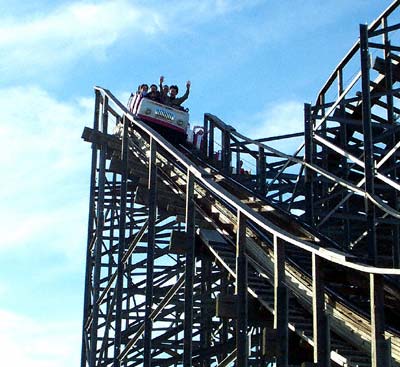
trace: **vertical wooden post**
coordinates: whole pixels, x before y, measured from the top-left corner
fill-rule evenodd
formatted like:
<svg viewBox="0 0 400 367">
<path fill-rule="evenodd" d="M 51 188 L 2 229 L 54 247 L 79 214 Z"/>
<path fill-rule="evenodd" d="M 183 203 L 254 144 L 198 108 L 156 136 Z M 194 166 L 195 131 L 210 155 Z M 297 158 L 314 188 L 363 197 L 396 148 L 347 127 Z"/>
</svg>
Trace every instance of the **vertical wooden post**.
<svg viewBox="0 0 400 367">
<path fill-rule="evenodd" d="M 119 236 L 117 268 L 117 277 L 115 289 L 116 295 L 115 326 L 114 349 L 114 360 L 113 367 L 120 367 L 120 361 L 118 357 L 120 353 L 121 345 L 122 306 L 123 298 L 123 277 L 124 265 L 122 260 L 124 255 L 126 239 L 125 233 L 126 227 L 126 217 L 127 195 L 128 160 L 128 125 L 129 121 L 124 115 L 123 120 L 123 126 L 122 149 L 121 153 L 122 169 L 121 178 L 120 201 L 119 226 Z"/>
<path fill-rule="evenodd" d="M 236 283 L 237 305 L 237 318 L 236 337 L 237 359 L 237 366 L 246 367 L 248 364 L 248 344 L 247 335 L 248 313 L 247 290 L 248 286 L 247 273 L 246 242 L 246 216 L 238 209 L 237 216 L 237 228 L 236 251 Z"/>
<path fill-rule="evenodd" d="M 241 162 L 240 155 L 240 146 L 239 142 L 237 142 L 236 147 L 237 151 L 236 156 L 236 174 L 239 175 L 240 173 L 241 168 L 240 165 L 240 160 Z"/>
<path fill-rule="evenodd" d="M 285 246 L 284 242 L 278 239 L 276 235 L 274 235 L 274 312 L 274 328 L 276 331 L 277 348 L 276 353 L 276 361 L 278 367 L 288 367 L 288 298 L 287 289 L 285 285 Z"/>
<path fill-rule="evenodd" d="M 204 133 L 203 138 L 201 149 L 202 152 L 205 157 L 207 157 L 208 152 L 209 140 L 209 121 L 207 116 L 205 113 L 203 121 L 203 129 Z"/>
<path fill-rule="evenodd" d="M 370 274 L 370 290 L 371 334 L 371 356 L 372 358 L 371 363 L 372 367 L 391 367 L 389 349 L 384 336 L 385 328 L 384 303 L 384 287 L 383 276 L 379 274 Z"/>
<path fill-rule="evenodd" d="M 370 274 L 371 319 L 371 363 L 372 367 L 388 367 L 391 365 L 388 350 L 385 339 L 385 313 L 384 304 L 383 281 L 383 276 L 379 274 Z"/>
<path fill-rule="evenodd" d="M 208 157 L 212 159 L 214 159 L 214 127 L 215 129 L 213 121 L 209 121 L 209 130 L 208 149 Z"/>
<path fill-rule="evenodd" d="M 313 292 L 313 324 L 314 358 L 314 363 L 319 367 L 326 367 L 330 366 L 330 349 L 329 334 L 327 318 L 325 311 L 325 291 L 323 267 L 323 260 L 313 253 L 312 256 L 312 270 Z"/>
<path fill-rule="evenodd" d="M 145 313 L 144 346 L 143 367 L 151 367 L 151 349 L 152 327 L 153 321 L 150 316 L 152 311 L 153 299 L 154 262 L 155 232 L 156 210 L 157 180 L 156 154 L 157 152 L 157 142 L 152 138 L 150 138 L 149 176 L 148 181 L 148 191 L 149 195 L 148 200 L 148 237 L 147 258 L 146 281 L 145 306 Z"/>
<path fill-rule="evenodd" d="M 385 64 L 385 76 L 386 90 L 387 116 L 387 120 L 389 124 L 394 124 L 394 103 L 392 91 L 393 87 L 393 67 L 391 55 L 391 43 L 387 32 L 384 32 L 382 36 L 383 37 L 384 51 L 383 49 Z M 387 21 L 387 17 L 382 20 L 382 28 L 386 28 L 388 24 Z"/>
<path fill-rule="evenodd" d="M 81 367 L 85 367 L 90 357 L 90 352 L 87 348 L 87 336 L 86 323 L 90 315 L 91 297 L 91 276 L 93 268 L 93 264 L 91 252 L 92 252 L 90 247 L 95 235 L 94 231 L 95 219 L 95 201 L 96 181 L 97 159 L 98 155 L 97 150 L 97 145 L 93 143 L 92 146 L 91 171 L 90 182 L 89 205 L 88 230 L 87 237 L 86 263 L 84 299 L 82 337 L 81 362 Z M 101 100 L 101 96 L 100 92 L 96 90 L 95 95 L 95 107 L 93 128 L 96 132 L 99 128 L 99 124 Z"/>
<path fill-rule="evenodd" d="M 305 166 L 305 214 L 307 223 L 312 226 L 314 225 L 314 208 L 313 204 L 314 198 L 313 173 L 311 169 Z M 313 130 L 311 116 L 311 104 L 304 104 L 304 125 L 305 133 L 304 131 L 305 141 L 305 160 L 307 164 L 312 164 L 313 160 Z"/>
<path fill-rule="evenodd" d="M 394 111 L 393 88 L 393 67 L 390 47 L 392 46 L 389 39 L 388 32 L 383 33 L 384 52 L 386 83 L 387 120 L 389 124 L 394 124 Z M 393 267 L 398 268 L 400 267 L 400 226 L 397 224 L 393 224 L 392 237 L 392 246 L 393 252 L 392 259 Z M 391 189 L 392 192 L 390 202 L 391 206 L 397 210 L 399 210 L 398 200 L 399 196 L 396 189 Z M 398 177 L 398 172 L 395 154 L 391 159 L 391 163 L 393 167 L 393 177 Z M 397 134 L 393 132 L 391 144 L 393 147 L 397 142 Z M 387 28 L 387 18 L 382 19 L 382 27 Z"/>
<path fill-rule="evenodd" d="M 368 27 L 364 24 L 360 24 L 360 51 L 361 61 L 362 83 L 362 119 L 363 127 L 364 149 L 364 157 L 365 191 L 373 196 L 374 193 L 374 170 L 373 147 L 372 137 L 371 118 L 370 82 L 370 63 L 368 41 Z M 376 265 L 377 261 L 376 228 L 375 230 L 375 206 L 370 202 L 368 198 L 365 198 L 365 204 L 367 216 L 367 229 L 368 255 L 369 261 L 372 265 Z"/>
<path fill-rule="evenodd" d="M 222 169 L 225 174 L 230 174 L 231 158 L 230 139 L 230 135 L 229 131 L 223 129 L 222 134 L 222 150 L 221 154 L 222 164 Z"/>
<path fill-rule="evenodd" d="M 229 327 L 228 322 L 225 317 L 222 320 L 222 326 L 219 332 L 220 340 L 221 340 L 221 344 L 224 345 L 228 343 L 229 335 Z M 221 281 L 221 293 L 222 295 L 226 295 L 231 294 L 228 277 L 229 277 L 229 273 L 224 269 L 222 269 L 223 275 Z M 227 356 L 226 350 L 222 350 L 218 357 L 218 360 L 224 360 Z"/>
<path fill-rule="evenodd" d="M 257 189 L 260 194 L 265 194 L 266 184 L 266 165 L 265 152 L 264 148 L 260 146 L 259 151 L 257 163 Z"/>
<path fill-rule="evenodd" d="M 201 290 L 202 298 L 202 303 L 201 307 L 202 319 L 201 336 L 200 334 L 201 342 L 201 347 L 204 351 L 211 347 L 212 343 L 211 335 L 212 333 L 212 316 L 210 310 L 210 306 L 212 303 L 211 293 L 212 291 L 211 276 L 212 278 L 211 260 L 205 257 L 204 256 L 201 263 L 202 265 L 202 292 Z M 202 360 L 201 367 L 209 367 L 211 364 L 211 360 L 209 356 L 207 356 Z"/>
<path fill-rule="evenodd" d="M 101 124 L 101 131 L 105 134 L 107 134 L 108 130 L 108 112 L 109 100 L 108 96 L 105 96 L 104 99 L 103 106 L 103 110 Z"/>
<path fill-rule="evenodd" d="M 98 198 L 97 217 L 96 238 L 94 250 L 95 258 L 95 262 L 93 274 L 93 284 L 92 321 L 90 337 L 90 356 L 89 367 L 95 367 L 96 363 L 98 332 L 98 321 L 99 307 L 98 300 L 100 292 L 101 257 L 103 241 L 104 221 L 104 201 L 105 191 L 106 169 L 106 164 L 107 148 L 106 144 L 102 144 L 100 151 L 98 182 Z M 107 134 L 108 116 L 108 99 L 106 96 L 103 101 L 102 122 L 102 132 Z"/>
<path fill-rule="evenodd" d="M 185 296 L 184 311 L 184 341 L 185 339 L 184 348 L 184 361 L 183 365 L 186 367 L 192 367 L 192 341 L 193 319 L 193 288 L 195 273 L 195 227 L 195 217 L 194 194 L 194 175 L 188 170 L 187 175 L 186 198 L 186 253 L 185 276 L 185 288 L 184 292 Z"/>
<path fill-rule="evenodd" d="M 349 203 L 347 199 L 343 204 L 343 210 L 345 214 L 345 218 L 343 218 L 343 238 L 345 247 L 350 246 L 351 236 L 350 230 L 349 209 Z M 340 126 L 340 143 L 341 147 L 346 147 L 348 138 L 347 133 L 348 126 L 343 122 Z M 344 89 L 343 86 L 343 70 L 340 68 L 337 73 L 338 85 L 338 97 L 342 94 Z M 348 162 L 346 156 L 342 156 L 341 161 L 343 177 L 347 179 L 349 174 Z M 345 101 L 342 100 L 340 103 L 338 108 L 340 117 L 344 118 L 346 114 L 345 105 Z M 342 198 L 343 198 L 347 195 L 347 191 L 343 191 Z"/>
</svg>

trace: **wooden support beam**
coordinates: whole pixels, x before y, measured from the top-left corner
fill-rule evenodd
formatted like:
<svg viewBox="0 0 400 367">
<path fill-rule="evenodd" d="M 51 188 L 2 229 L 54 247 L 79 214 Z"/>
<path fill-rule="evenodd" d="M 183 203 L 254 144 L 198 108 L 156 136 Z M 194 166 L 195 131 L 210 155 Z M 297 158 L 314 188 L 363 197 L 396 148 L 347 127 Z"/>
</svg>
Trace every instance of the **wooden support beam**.
<svg viewBox="0 0 400 367">
<path fill-rule="evenodd" d="M 201 348 L 204 350 L 209 350 L 212 346 L 212 332 L 213 328 L 212 323 L 213 314 L 212 309 L 213 302 L 212 297 L 212 264 L 211 259 L 203 257 L 201 263 L 201 295 L 202 299 L 201 312 L 201 318 L 203 327 L 201 331 L 200 338 Z M 203 359 L 201 367 L 209 367 L 211 364 L 211 360 L 209 356 L 208 356 Z"/>
<path fill-rule="evenodd" d="M 95 144 L 92 144 L 91 171 L 90 182 L 89 205 L 89 213 L 87 239 L 86 262 L 85 280 L 84 303 L 83 316 L 82 339 L 81 362 L 81 367 L 85 367 L 90 359 L 90 350 L 88 347 L 88 338 L 85 325 L 89 317 L 91 309 L 91 278 L 93 266 L 92 247 L 95 241 L 95 220 L 96 216 L 95 201 L 96 181 L 97 153 L 97 148 Z M 95 96 L 95 110 L 94 115 L 93 130 L 98 130 L 99 126 L 100 111 L 101 95 L 99 91 L 96 91 Z"/>
<path fill-rule="evenodd" d="M 325 310 L 325 289 L 323 267 L 323 260 L 314 253 L 312 255 L 312 271 L 313 293 L 313 330 L 314 352 L 314 363 L 319 367 L 326 367 L 330 366 L 330 346 L 328 324 L 327 316 Z"/>
<path fill-rule="evenodd" d="M 374 274 L 370 274 L 370 301 L 371 323 L 371 363 L 372 367 L 391 367 L 390 354 L 390 340 L 386 341 L 384 336 L 385 330 L 384 300 L 384 283 L 382 275 Z"/>
<path fill-rule="evenodd" d="M 278 367 L 288 367 L 288 315 L 289 311 L 288 302 L 288 295 L 285 283 L 285 243 L 279 239 L 274 234 L 274 314 L 274 326 L 279 344 L 276 351 L 276 361 Z"/>
<path fill-rule="evenodd" d="M 364 164 L 365 186 L 365 191 L 371 195 L 374 195 L 374 164 L 372 138 L 371 117 L 370 77 L 370 64 L 368 44 L 368 26 L 364 24 L 360 24 L 360 47 L 362 86 L 362 113 L 363 129 L 364 151 Z M 367 217 L 367 225 L 368 255 L 369 261 L 372 265 L 376 265 L 377 261 L 377 251 L 375 221 L 375 206 L 368 199 L 365 202 Z"/>
<path fill-rule="evenodd" d="M 246 253 L 246 216 L 238 209 L 237 216 L 237 228 L 236 251 L 236 293 L 238 298 L 237 309 L 236 343 L 237 352 L 237 362 L 239 366 L 244 367 L 248 366 L 248 338 L 247 334 L 248 318 L 248 296 L 247 289 L 248 287 L 247 272 L 248 267 Z"/>
<path fill-rule="evenodd" d="M 214 151 L 214 131 L 215 127 L 213 122 L 211 121 L 209 121 L 209 126 L 208 145 L 208 157 L 211 159 L 213 159 Z"/>
<path fill-rule="evenodd" d="M 151 317 L 153 302 L 153 286 L 155 246 L 155 228 L 156 214 L 157 192 L 157 169 L 156 164 L 157 144 L 155 140 L 151 138 L 150 143 L 149 172 L 148 191 L 149 191 L 148 204 L 148 225 L 147 248 L 146 288 L 145 299 L 144 343 L 143 367 L 151 367 L 151 351 L 152 329 L 153 322 Z"/>
<path fill-rule="evenodd" d="M 97 302 L 100 294 L 101 259 L 104 225 L 104 205 L 105 191 L 106 169 L 107 144 L 100 144 L 100 153 L 98 179 L 98 190 L 97 213 L 96 239 L 94 249 L 95 257 L 95 262 L 93 274 L 93 300 L 92 317 L 93 321 L 91 326 L 90 339 L 90 348 L 89 367 L 95 367 L 97 359 L 98 324 L 99 306 Z M 108 98 L 105 96 L 103 103 L 103 109 L 101 115 L 101 126 L 103 134 L 107 134 L 107 126 L 108 114 L 107 110 L 108 106 Z"/>
<path fill-rule="evenodd" d="M 268 359 L 271 359 L 277 355 L 278 351 L 278 346 L 280 345 L 280 341 L 277 336 L 277 331 L 276 329 L 264 328 L 263 331 L 262 354 Z"/>
<path fill-rule="evenodd" d="M 219 294 L 216 299 L 215 308 L 215 314 L 214 316 L 226 319 L 231 319 L 238 320 L 238 315 L 237 310 L 239 306 L 239 299 L 237 295 L 231 294 Z M 248 324 L 252 326 L 258 326 L 263 327 L 267 325 L 270 326 L 272 325 L 272 317 L 270 313 L 265 309 L 257 299 L 250 297 L 248 300 L 248 304 L 247 308 L 248 312 Z"/>
<path fill-rule="evenodd" d="M 230 139 L 230 135 L 229 131 L 223 130 L 222 133 L 222 158 L 221 156 L 222 162 L 222 168 L 224 173 L 228 175 L 232 173 L 230 172 L 231 162 L 231 154 Z"/>
<path fill-rule="evenodd" d="M 305 210 L 306 220 L 310 226 L 314 226 L 314 198 L 313 191 L 314 193 L 313 182 L 313 171 L 307 167 L 305 169 Z M 313 163 L 313 129 L 311 117 L 311 104 L 304 104 L 304 122 L 305 134 L 304 132 L 305 140 L 305 159 L 306 163 L 311 164 Z"/>
<path fill-rule="evenodd" d="M 188 242 L 187 241 L 187 233 L 182 231 L 174 231 L 176 230 L 172 231 L 170 239 L 169 248 L 170 253 L 177 254 L 185 254 L 188 248 L 187 247 Z"/>
<path fill-rule="evenodd" d="M 209 130 L 210 132 L 208 116 L 204 115 L 203 124 L 203 138 L 202 145 L 201 149 L 204 156 L 207 157 L 209 152 L 208 150 L 209 142 Z"/>
<path fill-rule="evenodd" d="M 386 60 L 381 58 L 382 57 L 376 57 L 374 60 L 373 65 L 373 69 L 377 71 L 383 75 L 387 76 L 387 64 Z M 392 80 L 395 81 L 400 81 L 400 64 L 396 62 L 397 63 L 393 63 L 393 61 L 391 61 L 393 73 L 392 76 Z"/>
<path fill-rule="evenodd" d="M 257 179 L 257 188 L 260 194 L 264 195 L 266 190 L 266 161 L 265 152 L 264 148 L 260 147 L 259 146 L 259 150 L 256 170 L 257 168 L 257 175 L 256 173 Z"/>
<path fill-rule="evenodd" d="M 195 266 L 196 262 L 195 255 L 195 216 L 194 193 L 194 176 L 188 169 L 187 173 L 186 194 L 186 247 L 185 280 L 185 287 L 184 294 L 185 298 L 184 303 L 184 336 L 185 344 L 184 342 L 183 363 L 184 367 L 192 367 L 192 344 L 193 322 L 193 289 L 195 273 Z"/>
<path fill-rule="evenodd" d="M 121 155 L 123 168 L 121 177 L 120 200 L 119 225 L 118 229 L 119 235 L 117 270 L 117 278 L 115 288 L 116 295 L 115 318 L 114 354 L 113 367 L 120 367 L 121 363 L 118 357 L 121 351 L 121 340 L 122 318 L 122 304 L 124 288 L 123 284 L 124 268 L 123 260 L 126 244 L 125 229 L 126 231 L 126 218 L 127 196 L 128 164 L 128 120 L 124 116 L 123 123 L 123 127 L 122 150 Z"/>
<path fill-rule="evenodd" d="M 394 112 L 399 113 L 398 109 L 394 107 L 393 88 L 394 81 L 400 81 L 400 65 L 398 61 L 392 62 L 394 61 L 391 57 L 392 52 L 390 46 L 391 45 L 388 33 L 384 32 L 383 35 L 383 41 L 385 48 L 383 52 L 384 60 L 380 59 L 379 58 L 380 66 L 383 70 L 386 77 L 386 86 L 387 94 L 386 98 L 387 112 L 386 116 L 389 124 L 394 124 Z M 392 227 L 392 263 L 395 268 L 400 268 L 400 225 L 397 224 Z M 397 190 L 391 190 L 390 205 L 394 208 L 399 209 L 398 200 L 399 196 Z M 398 177 L 398 170 L 396 167 L 397 160 L 395 156 L 391 156 L 392 173 L 393 177 Z M 391 145 L 396 146 L 398 136 L 392 131 L 391 138 Z M 387 18 L 382 19 L 382 27 L 387 29 Z"/>
</svg>

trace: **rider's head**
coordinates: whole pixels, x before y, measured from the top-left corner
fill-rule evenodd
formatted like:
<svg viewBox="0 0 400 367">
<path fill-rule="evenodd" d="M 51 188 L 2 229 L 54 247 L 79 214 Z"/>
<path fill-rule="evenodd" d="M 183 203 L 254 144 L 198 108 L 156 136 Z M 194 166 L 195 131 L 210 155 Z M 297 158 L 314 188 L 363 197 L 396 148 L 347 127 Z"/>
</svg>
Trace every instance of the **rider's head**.
<svg viewBox="0 0 400 367">
<path fill-rule="evenodd" d="M 170 94 L 173 98 L 174 97 L 177 95 L 179 90 L 177 86 L 175 85 L 171 85 L 169 91 L 170 89 Z"/>
</svg>

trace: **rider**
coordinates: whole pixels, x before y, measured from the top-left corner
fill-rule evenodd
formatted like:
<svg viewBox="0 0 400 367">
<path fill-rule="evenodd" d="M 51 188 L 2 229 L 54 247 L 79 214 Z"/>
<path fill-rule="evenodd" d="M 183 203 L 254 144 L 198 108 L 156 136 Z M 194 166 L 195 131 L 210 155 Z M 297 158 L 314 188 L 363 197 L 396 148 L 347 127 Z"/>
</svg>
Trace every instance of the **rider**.
<svg viewBox="0 0 400 367">
<path fill-rule="evenodd" d="M 186 91 L 184 95 L 180 97 L 176 97 L 179 91 L 178 87 L 175 85 L 170 86 L 169 93 L 170 91 L 170 95 L 167 101 L 166 105 L 167 104 L 174 108 L 182 109 L 181 104 L 188 98 L 190 90 L 191 82 L 187 80 L 186 87 Z"/>
<path fill-rule="evenodd" d="M 161 97 L 160 93 L 157 89 L 157 86 L 154 84 L 153 83 L 150 87 L 150 91 L 145 95 L 145 97 L 152 100 L 156 102 L 160 102 L 161 101 Z"/>
<path fill-rule="evenodd" d="M 186 90 L 185 94 L 181 97 L 177 97 L 177 95 L 179 91 L 178 87 L 175 85 L 170 86 L 169 91 L 169 96 L 168 93 L 168 87 L 162 84 L 164 80 L 164 76 L 161 76 L 160 79 L 161 101 L 162 103 L 177 109 L 182 109 L 181 104 L 188 98 L 190 90 L 191 82 L 187 80 L 186 86 Z"/>
</svg>

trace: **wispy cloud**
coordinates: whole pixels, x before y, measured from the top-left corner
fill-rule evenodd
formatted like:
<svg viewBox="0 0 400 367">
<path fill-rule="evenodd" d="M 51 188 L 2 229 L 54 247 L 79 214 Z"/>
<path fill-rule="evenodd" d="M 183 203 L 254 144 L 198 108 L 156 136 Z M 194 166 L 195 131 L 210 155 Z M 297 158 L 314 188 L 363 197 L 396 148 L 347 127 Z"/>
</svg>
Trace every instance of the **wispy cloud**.
<svg viewBox="0 0 400 367">
<path fill-rule="evenodd" d="M 80 328 L 78 323 L 66 321 L 54 322 L 37 321 L 27 316 L 18 314 L 8 311 L 0 310 L 0 344 L 2 347 L 0 357 L 0 365 L 7 366 L 21 367 L 25 366 L 36 367 L 67 367 L 79 364 L 79 349 L 75 346 L 80 344 Z"/>
<path fill-rule="evenodd" d="M 41 75 L 56 70 L 62 71 L 65 66 L 71 64 L 84 57 L 101 60 L 107 57 L 107 50 L 119 42 L 125 42 L 131 48 L 141 48 L 148 37 L 156 36 L 160 37 L 173 34 L 178 35 L 197 25 L 214 18 L 234 12 L 238 12 L 259 2 L 259 0 L 230 2 L 226 0 L 188 1 L 174 1 L 166 3 L 137 1 L 116 0 L 114 1 L 79 1 L 65 4 L 33 13 L 18 14 L 0 18 L 0 72 L 6 80 L 13 72 L 18 71 L 17 75 L 11 77 L 20 79 Z"/>
<path fill-rule="evenodd" d="M 165 28 L 162 19 L 157 13 L 135 5 L 129 1 L 120 0 L 116 1 L 88 2 L 68 3 L 45 13 L 41 12 L 29 15 L 10 17 L 2 20 L 0 27 L 0 69 L 2 74 L 19 69 L 22 76 L 35 75 L 46 68 L 53 69 L 57 67 L 60 68 L 67 63 L 87 55 L 100 57 L 104 55 L 104 51 L 115 42 L 124 37 L 128 32 L 130 36 L 140 37 L 158 32 Z"/>
<path fill-rule="evenodd" d="M 259 123 L 253 125 L 246 131 L 252 138 L 270 137 L 304 131 L 304 104 L 296 101 L 287 101 L 283 102 L 278 102 L 274 104 L 269 104 L 252 118 Z"/>
<path fill-rule="evenodd" d="M 274 2 L 270 4 L 266 1 L 254 1 L 246 6 L 241 1 L 237 8 L 231 8 L 231 11 L 239 10 L 247 12 L 241 20 L 241 27 L 235 28 L 236 38 L 240 37 L 243 46 L 262 47 L 269 45 L 280 47 L 281 49 L 280 53 L 290 53 L 289 49 L 285 51 L 285 48 L 297 49 L 294 45 L 289 45 L 285 42 L 298 42 L 300 39 L 305 48 L 311 43 L 310 39 L 319 37 L 318 32 L 324 32 L 328 31 L 337 24 L 338 20 L 346 17 L 349 19 L 360 11 L 360 9 L 365 9 L 365 4 L 363 0 L 353 1 L 350 8 L 347 0 L 333 0 L 318 2 L 311 0 L 306 0 L 301 2 L 289 1 Z M 224 9 L 227 4 L 232 4 L 228 1 L 221 1 L 220 9 Z M 352 39 L 349 39 L 348 47 L 352 46 Z M 357 27 L 354 27 L 356 37 L 358 36 L 357 31 Z M 366 19 L 370 23 L 373 19 Z M 340 32 L 335 28 L 336 32 Z"/>
<path fill-rule="evenodd" d="M 0 108 L 2 112 L 2 122 L 0 126 L 0 163 L 3 168 L 3 189 L 0 195 L 1 206 L 0 219 L 5 233 L 0 242 L 0 249 L 8 249 L 40 243 L 47 243 L 51 249 L 71 254 L 78 244 L 73 242 L 84 232 L 86 214 L 87 192 L 83 190 L 88 180 L 87 170 L 90 164 L 90 155 L 85 144 L 79 139 L 84 124 L 90 124 L 92 116 L 92 105 L 86 98 L 67 102 L 61 102 L 53 98 L 45 91 L 40 88 L 32 86 L 30 87 L 17 87 L 0 90 Z"/>
<path fill-rule="evenodd" d="M 76 159 L 80 157 L 84 150 L 79 140 L 79 135 L 84 123 L 90 121 L 92 117 L 92 106 L 84 99 L 61 102 L 51 96 L 41 88 L 32 86 L 28 87 L 15 87 L 0 90 L 0 103 L 2 123 L 0 127 L 1 154 L 0 162 L 7 172 L 13 179 L 8 188 L 7 195 L 19 192 L 29 181 L 29 188 L 47 186 L 47 182 L 66 177 L 67 173 L 78 168 Z M 21 176 L 22 175 L 29 180 L 25 182 Z"/>
<path fill-rule="evenodd" d="M 252 117 L 251 120 L 255 122 L 250 126 L 244 126 L 244 134 L 254 139 L 272 137 L 273 137 L 302 132 L 304 131 L 304 106 L 302 103 L 295 101 L 287 101 L 283 102 L 278 102 L 274 104 L 268 104 L 263 110 Z M 303 136 L 298 138 L 294 138 L 271 141 L 265 143 L 287 154 L 293 154 L 300 144 L 304 140 Z"/>
<path fill-rule="evenodd" d="M 183 23 L 188 26 L 192 24 L 196 25 L 210 19 L 243 11 L 255 7 L 263 2 L 263 0 L 205 0 L 201 1 L 193 0 L 186 0 L 178 1 L 179 6 L 168 7 L 168 5 L 163 9 L 166 10 L 171 14 L 171 8 L 174 19 L 180 18 Z"/>
</svg>

